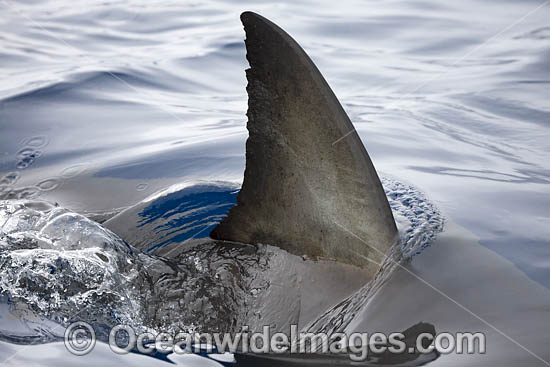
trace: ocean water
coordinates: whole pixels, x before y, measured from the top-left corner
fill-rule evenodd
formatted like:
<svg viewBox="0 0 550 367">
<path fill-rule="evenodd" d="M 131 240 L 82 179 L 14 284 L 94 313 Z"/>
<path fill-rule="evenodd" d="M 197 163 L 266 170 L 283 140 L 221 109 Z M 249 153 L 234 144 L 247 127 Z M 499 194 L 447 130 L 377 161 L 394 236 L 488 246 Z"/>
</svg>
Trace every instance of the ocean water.
<svg viewBox="0 0 550 367">
<path fill-rule="evenodd" d="M 405 267 L 442 293 L 398 271 L 366 306 L 360 293 L 347 301 L 356 316 L 340 327 L 401 331 L 419 321 L 432 321 L 438 330 L 458 330 L 460 326 L 488 332 L 488 353 L 484 356 L 441 356 L 432 365 L 548 365 L 550 336 L 550 123 L 550 3 L 541 1 L 389 1 L 287 2 L 119 1 L 87 2 L 2 0 L 0 22 L 0 198 L 4 200 L 27 199 L 48 201 L 101 222 L 167 188 L 194 182 L 228 181 L 237 184 L 243 179 L 247 107 L 244 34 L 238 15 L 245 10 L 255 11 L 278 24 L 299 42 L 322 72 L 355 125 L 379 174 L 383 177 L 398 220 L 410 214 L 398 199 L 398 183 L 422 195 L 448 223 L 436 242 L 418 232 L 423 250 Z M 47 355 L 50 365 L 69 355 L 56 343 L 29 347 L 37 357 Z M 17 353 L 6 364 L 41 364 L 30 353 Z M 336 317 L 348 311 L 336 308 L 325 314 L 320 329 L 329 329 Z M 21 347 L 11 341 L 1 343 L 0 361 Z M 95 358 L 115 363 L 119 358 L 99 346 Z M 208 365 L 214 361 L 179 357 L 184 365 Z M 420 214 L 414 228 L 428 228 L 429 219 Z M 66 363 L 92 363 L 89 355 Z M 154 363 L 133 355 L 131 364 Z"/>
</svg>

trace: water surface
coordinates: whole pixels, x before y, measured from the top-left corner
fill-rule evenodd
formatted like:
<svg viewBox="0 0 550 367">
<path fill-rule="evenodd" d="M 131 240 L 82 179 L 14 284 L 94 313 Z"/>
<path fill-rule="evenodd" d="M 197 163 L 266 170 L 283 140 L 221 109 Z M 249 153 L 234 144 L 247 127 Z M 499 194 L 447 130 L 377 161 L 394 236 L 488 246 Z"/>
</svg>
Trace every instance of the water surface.
<svg viewBox="0 0 550 367">
<path fill-rule="evenodd" d="M 122 1 L 76 3 L 64 1 L 2 1 L 0 69 L 0 198 L 29 198 L 47 200 L 94 218 L 104 219 L 170 186 L 196 180 L 241 181 L 243 172 L 247 98 L 246 94 L 244 34 L 238 15 L 245 10 L 257 11 L 281 26 L 299 42 L 321 70 L 354 123 L 380 175 L 413 185 L 427 196 L 448 219 L 466 231 L 484 248 L 475 251 L 489 270 L 502 262 L 525 280 L 544 300 L 550 284 L 550 129 L 549 82 L 550 4 L 538 1 L 506 1 L 495 3 L 468 0 L 459 2 L 415 1 L 367 1 L 250 3 L 223 1 L 156 2 Z M 496 316 L 489 321 L 521 344 L 532 344 L 533 322 L 547 323 L 548 305 L 540 302 L 518 312 L 500 313 L 501 303 L 488 310 L 473 301 L 468 307 L 476 313 Z M 512 350 L 519 363 L 543 363 L 509 340 L 496 335 L 501 350 Z M 490 280 L 497 295 L 522 293 L 501 275 Z M 427 256 L 428 250 L 413 260 L 420 272 L 432 266 L 428 260 L 449 257 L 451 252 Z M 454 289 L 452 280 L 434 275 L 439 287 Z M 445 272 L 461 278 L 458 264 L 454 272 L 449 258 Z M 549 361 L 549 352 L 534 345 L 537 354 Z M 473 275 L 463 287 L 476 287 L 477 278 Z M 510 326 L 505 319 L 518 318 L 518 325 Z M 547 326 L 536 335 L 549 335 Z M 452 294 L 460 302 L 461 291 Z"/>
</svg>

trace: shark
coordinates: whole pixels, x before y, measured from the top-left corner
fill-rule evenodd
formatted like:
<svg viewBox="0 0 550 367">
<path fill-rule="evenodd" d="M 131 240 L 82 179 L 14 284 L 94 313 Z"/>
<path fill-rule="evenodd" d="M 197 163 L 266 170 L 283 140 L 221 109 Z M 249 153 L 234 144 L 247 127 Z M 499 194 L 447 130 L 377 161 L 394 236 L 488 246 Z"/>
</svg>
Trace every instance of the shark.
<svg viewBox="0 0 550 367">
<path fill-rule="evenodd" d="M 350 296 L 387 270 L 383 266 L 389 255 L 398 251 L 399 235 L 393 215 L 378 174 L 357 132 L 342 106 L 317 67 L 299 44 L 276 24 L 254 12 L 243 12 L 241 18 L 246 35 L 246 55 L 250 68 L 246 70 L 248 101 L 247 121 L 246 164 L 242 185 L 238 189 L 236 202 L 211 231 L 207 240 L 159 241 L 158 223 L 143 225 L 140 215 L 147 208 L 164 206 L 171 200 L 184 200 L 178 197 L 185 189 L 160 196 L 132 207 L 105 222 L 105 226 L 133 245 L 141 243 L 151 249 L 152 244 L 163 242 L 162 246 L 153 247 L 153 254 L 173 259 L 184 257 L 191 251 L 228 251 L 226 258 L 237 259 L 245 251 L 258 253 L 258 259 L 269 257 L 269 263 L 254 276 L 246 275 L 242 280 L 261 277 L 268 286 L 262 289 L 251 307 L 253 316 L 245 316 L 242 322 L 258 330 L 262 324 L 283 330 L 293 323 L 303 327 L 311 324 L 331 306 Z M 348 364 L 348 359 L 306 355 L 271 356 L 242 354 L 237 358 L 241 364 L 292 365 L 315 361 L 317 365 Z M 399 356 L 385 355 L 364 363 L 400 364 L 437 358 L 436 354 L 422 356 L 414 353 Z M 415 336 L 421 333 L 436 333 L 433 325 L 421 322 L 406 329 L 405 334 Z M 220 188 L 213 185 L 202 185 L 202 192 L 220 192 Z M 215 321 L 218 328 L 221 321 L 218 317 Z M 269 248 L 279 249 L 270 254 Z"/>
<path fill-rule="evenodd" d="M 234 354 L 238 366 L 373 365 L 421 366 L 440 358 L 438 362 L 455 365 L 505 365 L 525 363 L 525 357 L 535 358 L 547 365 L 548 334 L 539 321 L 547 315 L 550 294 L 546 288 L 528 278 L 514 264 L 481 245 L 477 236 L 445 217 L 445 231 L 437 223 L 440 216 L 413 190 L 379 176 L 354 126 L 319 70 L 298 43 L 277 25 L 256 13 L 244 12 L 241 17 L 246 35 L 248 95 L 246 165 L 242 183 L 214 182 L 186 182 L 153 195 L 111 217 L 89 218 L 52 203 L 18 200 L 0 201 L 0 257 L 2 268 L 0 317 L 11 321 L 0 330 L 0 349 L 4 352 L 27 349 L 23 344 L 59 341 L 59 332 L 72 322 L 84 319 L 93 324 L 99 341 L 106 341 L 111 326 L 122 322 L 149 330 L 173 330 L 192 326 L 198 331 L 236 332 L 245 324 L 253 331 L 269 325 L 273 331 L 288 331 L 289 324 L 307 332 L 344 333 L 404 330 L 406 347 L 413 347 L 419 334 L 442 332 L 482 331 L 491 342 L 490 352 L 473 355 L 407 352 L 371 354 L 363 361 L 351 361 L 347 355 L 330 355 L 317 350 L 304 354 Z M 399 195 L 407 201 L 406 212 L 425 230 L 438 230 L 428 251 L 408 262 Z M 99 342 L 97 347 L 122 364 L 136 356 L 113 356 L 107 346 Z M 12 357 L 27 363 L 31 352 Z M 34 350 L 64 347 L 53 342 Z M 79 359 L 77 363 L 95 365 L 97 360 Z"/>
<path fill-rule="evenodd" d="M 209 246 L 239 248 L 236 244 L 267 245 L 282 249 L 286 257 L 280 260 L 288 274 L 295 274 L 299 295 L 291 294 L 300 299 L 300 320 L 284 315 L 261 320 L 265 323 L 286 324 L 292 320 L 304 325 L 311 319 L 306 315 L 314 315 L 358 289 L 377 275 L 387 255 L 399 243 L 399 236 L 392 212 L 377 172 L 354 126 L 326 81 L 311 59 L 293 38 L 269 20 L 253 12 L 243 12 L 241 18 L 246 34 L 246 56 L 251 67 L 246 70 L 248 101 L 247 121 L 246 164 L 242 185 L 238 190 L 236 201 L 210 233 Z M 158 230 L 142 223 L 140 215 L 146 207 L 159 206 L 173 195 L 162 195 L 151 202 L 143 202 L 122 212 L 104 223 L 106 227 L 133 245 L 149 251 L 159 240 Z M 174 257 L 194 246 L 192 241 L 173 241 L 154 248 L 154 254 Z M 281 294 L 272 294 L 267 298 L 288 297 Z M 205 191 L 217 191 L 206 186 Z"/>
<path fill-rule="evenodd" d="M 364 332 L 364 320 L 358 323 L 353 319 L 375 295 L 402 259 L 400 234 L 381 180 L 354 126 L 325 79 L 301 46 L 279 26 L 252 11 L 241 14 L 246 37 L 248 112 L 245 171 L 242 184 L 209 181 L 183 184 L 156 194 L 110 217 L 93 220 L 52 203 L 33 201 L 0 201 L 0 219 L 6 223 L 2 228 L 1 266 L 7 270 L 0 285 L 8 295 L 0 311 L 17 316 L 13 328 L 0 334 L 0 340 L 18 343 L 58 341 L 60 327 L 83 318 L 93 321 L 98 340 L 107 341 L 110 327 L 123 322 L 144 330 L 178 330 L 190 328 L 197 332 L 238 332 L 245 326 L 251 331 L 259 331 L 268 324 L 272 332 L 288 332 L 291 325 L 308 332 Z M 307 353 L 260 354 L 236 353 L 237 365 L 296 366 L 311 364 L 322 366 L 358 364 L 346 355 L 326 355 L 313 348 Z M 369 355 L 360 365 L 421 365 L 440 357 L 436 351 L 425 354 L 409 351 L 399 354 L 385 353 Z M 424 320 L 407 321 L 404 343 L 413 349 L 418 334 L 435 335 L 435 326 Z M 50 320 L 51 324 L 39 328 L 29 327 L 28 320 Z M 49 289 L 46 294 L 37 294 L 35 289 Z"/>
</svg>

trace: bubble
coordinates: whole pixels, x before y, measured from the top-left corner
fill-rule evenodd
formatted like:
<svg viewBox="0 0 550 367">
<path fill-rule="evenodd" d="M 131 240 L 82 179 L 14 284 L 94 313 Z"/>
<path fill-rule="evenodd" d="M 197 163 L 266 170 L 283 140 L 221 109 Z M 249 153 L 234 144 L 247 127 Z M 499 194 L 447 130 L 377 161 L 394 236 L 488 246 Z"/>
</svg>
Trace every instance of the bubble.
<svg viewBox="0 0 550 367">
<path fill-rule="evenodd" d="M 12 187 L 6 186 L 0 186 L 0 200 L 4 200 L 8 199 L 13 198 L 12 191 L 13 191 Z"/>
<path fill-rule="evenodd" d="M 101 252 L 96 252 L 95 255 L 104 262 L 109 263 L 109 261 L 108 257 L 103 254 L 99 253 Z"/>
<path fill-rule="evenodd" d="M 40 191 L 38 187 L 32 186 L 28 186 L 30 187 L 24 187 L 12 190 L 11 192 L 12 196 L 12 197 L 9 198 L 25 199 L 29 199 L 38 197 L 40 195 Z"/>
<path fill-rule="evenodd" d="M 16 166 L 16 168 L 21 169 L 27 168 L 29 166 L 38 158 L 41 156 L 42 152 L 38 150 L 32 149 L 34 148 L 25 147 L 18 151 L 16 155 L 17 159 Z"/>
<path fill-rule="evenodd" d="M 59 178 L 54 178 L 56 177 L 52 178 L 49 178 L 41 181 L 36 185 L 40 190 L 45 191 L 49 191 L 54 190 L 60 187 L 63 183 L 63 181 Z"/>
<path fill-rule="evenodd" d="M 25 147 L 21 149 L 16 154 L 18 158 L 23 158 L 32 155 L 35 151 L 35 149 L 29 147 Z"/>
<path fill-rule="evenodd" d="M 42 148 L 46 146 L 49 142 L 49 138 L 46 136 L 32 136 L 34 137 L 29 137 L 23 140 L 22 145 L 23 145 L 27 147 L 38 148 Z"/>
<path fill-rule="evenodd" d="M 64 178 L 72 178 L 78 176 L 82 174 L 87 170 L 88 164 L 84 163 L 80 164 L 76 164 L 68 167 L 62 170 L 61 175 Z"/>
<path fill-rule="evenodd" d="M 20 173 L 18 172 L 12 171 L 3 176 L 0 180 L 0 185 L 4 185 L 6 186 L 15 184 L 15 182 L 19 179 L 20 175 Z"/>
<path fill-rule="evenodd" d="M 147 189 L 148 188 L 148 184 L 144 183 L 141 183 L 137 185 L 136 188 L 137 191 L 143 191 Z"/>
</svg>

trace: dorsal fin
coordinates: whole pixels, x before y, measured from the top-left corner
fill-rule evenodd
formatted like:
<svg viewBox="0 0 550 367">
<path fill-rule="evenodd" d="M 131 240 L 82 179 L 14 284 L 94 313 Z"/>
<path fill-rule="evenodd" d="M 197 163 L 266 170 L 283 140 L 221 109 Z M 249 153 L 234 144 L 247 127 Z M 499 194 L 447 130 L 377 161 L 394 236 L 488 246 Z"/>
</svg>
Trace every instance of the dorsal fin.
<svg viewBox="0 0 550 367">
<path fill-rule="evenodd" d="M 396 242 L 397 234 L 396 226 L 381 183 L 366 151 L 350 120 L 320 72 L 301 47 L 286 33 L 272 22 L 252 12 L 245 12 L 241 16 L 246 34 L 247 58 L 251 67 L 246 72 L 248 83 L 248 124 L 249 135 L 246 145 L 246 166 L 242 188 L 238 196 L 238 203 L 211 233 L 211 238 L 250 243 L 261 243 L 275 245 L 297 255 L 307 255 L 313 258 L 329 258 L 375 270 L 379 268 L 366 258 L 379 263 L 387 249 Z"/>
</svg>

